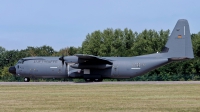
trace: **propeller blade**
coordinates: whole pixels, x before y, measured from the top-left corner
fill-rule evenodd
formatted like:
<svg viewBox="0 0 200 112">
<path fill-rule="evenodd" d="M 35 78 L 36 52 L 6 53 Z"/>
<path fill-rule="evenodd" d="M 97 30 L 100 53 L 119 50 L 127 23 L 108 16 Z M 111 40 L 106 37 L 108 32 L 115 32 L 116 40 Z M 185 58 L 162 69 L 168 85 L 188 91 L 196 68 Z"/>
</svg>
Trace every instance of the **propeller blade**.
<svg viewBox="0 0 200 112">
<path fill-rule="evenodd" d="M 62 67 L 64 64 L 64 60 L 65 62 L 64 57 L 65 56 L 63 56 L 58 59 L 61 61 L 62 61 Z"/>
</svg>

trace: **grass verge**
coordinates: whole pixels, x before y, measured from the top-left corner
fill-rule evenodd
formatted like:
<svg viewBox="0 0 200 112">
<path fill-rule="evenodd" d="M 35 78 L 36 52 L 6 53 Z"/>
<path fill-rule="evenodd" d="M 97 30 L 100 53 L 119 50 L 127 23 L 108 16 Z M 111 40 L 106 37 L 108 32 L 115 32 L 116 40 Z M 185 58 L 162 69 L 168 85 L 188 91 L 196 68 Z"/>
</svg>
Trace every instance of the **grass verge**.
<svg viewBox="0 0 200 112">
<path fill-rule="evenodd" d="M 15 85 L 0 85 L 0 112 L 55 112 L 92 112 L 103 112 L 107 111 L 112 112 L 122 112 L 145 111 L 159 112 L 176 111 L 200 111 L 200 85 L 196 84 L 175 84 L 177 85 L 169 84 L 158 85 L 150 84 L 139 84 L 137 85 Z"/>
</svg>

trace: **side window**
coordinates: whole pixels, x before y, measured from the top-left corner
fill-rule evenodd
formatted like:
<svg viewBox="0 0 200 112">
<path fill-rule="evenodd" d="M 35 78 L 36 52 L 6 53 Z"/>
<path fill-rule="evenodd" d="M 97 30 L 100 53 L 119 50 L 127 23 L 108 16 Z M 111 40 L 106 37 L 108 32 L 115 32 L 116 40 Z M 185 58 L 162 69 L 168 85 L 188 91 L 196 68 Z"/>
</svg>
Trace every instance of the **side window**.
<svg viewBox="0 0 200 112">
<path fill-rule="evenodd" d="M 19 65 L 17 67 L 19 70 Z"/>
</svg>

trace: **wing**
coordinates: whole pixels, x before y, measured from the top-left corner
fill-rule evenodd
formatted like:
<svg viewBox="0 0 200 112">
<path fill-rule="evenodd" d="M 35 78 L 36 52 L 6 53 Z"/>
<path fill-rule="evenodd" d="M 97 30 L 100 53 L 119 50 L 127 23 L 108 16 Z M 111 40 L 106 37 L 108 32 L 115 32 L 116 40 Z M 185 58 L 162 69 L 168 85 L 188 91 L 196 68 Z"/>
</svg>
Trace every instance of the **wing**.
<svg viewBox="0 0 200 112">
<path fill-rule="evenodd" d="M 112 60 L 108 60 L 108 59 L 96 56 L 92 55 L 78 54 L 74 55 L 77 56 L 79 61 L 79 65 L 80 64 L 90 65 L 88 64 L 93 65 L 107 64 L 112 65 L 112 63 L 113 65 Z"/>
</svg>

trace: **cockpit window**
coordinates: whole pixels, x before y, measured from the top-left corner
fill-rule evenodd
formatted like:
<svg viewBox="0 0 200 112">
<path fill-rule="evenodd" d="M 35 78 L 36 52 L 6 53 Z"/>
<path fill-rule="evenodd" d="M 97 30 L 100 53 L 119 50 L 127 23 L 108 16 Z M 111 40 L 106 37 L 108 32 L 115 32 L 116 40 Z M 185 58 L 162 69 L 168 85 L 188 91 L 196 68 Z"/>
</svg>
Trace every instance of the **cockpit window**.
<svg viewBox="0 0 200 112">
<path fill-rule="evenodd" d="M 18 63 L 18 64 L 22 64 L 23 62 L 23 60 L 19 60 Z"/>
</svg>

